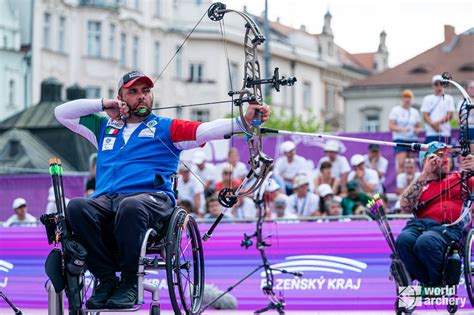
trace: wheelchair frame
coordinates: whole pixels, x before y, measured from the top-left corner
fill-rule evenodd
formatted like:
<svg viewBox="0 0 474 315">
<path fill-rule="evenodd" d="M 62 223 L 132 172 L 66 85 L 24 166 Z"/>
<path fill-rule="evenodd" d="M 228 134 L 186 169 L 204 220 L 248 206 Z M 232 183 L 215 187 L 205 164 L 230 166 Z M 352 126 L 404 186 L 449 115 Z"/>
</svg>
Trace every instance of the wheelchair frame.
<svg viewBox="0 0 474 315">
<path fill-rule="evenodd" d="M 128 309 L 83 309 L 79 311 L 70 311 L 68 315 L 97 315 L 107 312 L 131 312 L 138 311 L 145 304 L 144 297 L 144 291 L 151 292 L 150 315 L 160 315 L 159 285 L 146 282 L 144 276 L 152 270 L 166 270 L 170 300 L 175 314 L 198 314 L 201 307 L 204 290 L 204 259 L 202 243 L 198 226 L 194 218 L 183 209 L 177 206 L 171 215 L 167 229 L 166 234 L 154 227 L 147 230 L 141 248 L 138 264 L 138 301 L 134 308 Z M 57 293 L 49 280 L 45 286 L 48 293 L 48 315 L 64 315 L 64 304 L 63 291 Z M 82 286 L 81 298 L 83 302 L 87 296 L 89 288 L 85 286 L 85 274 L 81 274 Z"/>
</svg>

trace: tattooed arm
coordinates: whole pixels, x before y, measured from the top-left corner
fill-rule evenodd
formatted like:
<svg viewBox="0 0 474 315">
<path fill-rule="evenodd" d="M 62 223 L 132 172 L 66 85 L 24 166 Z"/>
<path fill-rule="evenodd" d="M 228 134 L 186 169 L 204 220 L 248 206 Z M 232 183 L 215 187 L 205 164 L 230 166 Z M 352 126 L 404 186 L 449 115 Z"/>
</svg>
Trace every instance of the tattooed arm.
<svg viewBox="0 0 474 315">
<path fill-rule="evenodd" d="M 400 206 L 402 213 L 412 213 L 419 202 L 419 196 L 421 195 L 423 187 L 426 183 L 426 179 L 423 179 L 421 175 L 418 179 L 412 182 L 408 188 L 403 192 L 400 198 Z"/>
</svg>

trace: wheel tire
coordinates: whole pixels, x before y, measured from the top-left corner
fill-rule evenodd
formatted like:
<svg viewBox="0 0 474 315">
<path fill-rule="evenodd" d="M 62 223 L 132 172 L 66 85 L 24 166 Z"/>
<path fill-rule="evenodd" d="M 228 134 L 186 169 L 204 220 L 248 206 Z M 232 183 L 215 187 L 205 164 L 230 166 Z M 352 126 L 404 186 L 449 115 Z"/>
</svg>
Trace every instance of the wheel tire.
<svg viewBox="0 0 474 315">
<path fill-rule="evenodd" d="M 152 305 L 149 312 L 150 315 L 160 315 L 160 306 L 158 305 Z"/>
<path fill-rule="evenodd" d="M 448 313 L 450 314 L 454 314 L 456 313 L 458 309 L 458 305 L 456 304 L 449 304 L 447 307 Z"/>
<path fill-rule="evenodd" d="M 464 244 L 464 268 L 465 284 L 469 299 L 472 306 L 474 307 L 474 272 L 473 268 L 474 260 L 472 256 L 473 254 L 472 250 L 474 239 L 474 229 L 471 229 L 467 234 Z"/>
<path fill-rule="evenodd" d="M 166 245 L 166 269 L 170 300 L 175 314 L 193 314 L 198 314 L 201 307 L 204 290 L 204 258 L 202 244 L 198 226 L 194 218 L 188 215 L 184 209 L 177 208 L 173 214 L 168 229 Z M 182 274 L 184 269 L 187 275 Z M 186 254 L 190 254 L 189 258 Z"/>
</svg>

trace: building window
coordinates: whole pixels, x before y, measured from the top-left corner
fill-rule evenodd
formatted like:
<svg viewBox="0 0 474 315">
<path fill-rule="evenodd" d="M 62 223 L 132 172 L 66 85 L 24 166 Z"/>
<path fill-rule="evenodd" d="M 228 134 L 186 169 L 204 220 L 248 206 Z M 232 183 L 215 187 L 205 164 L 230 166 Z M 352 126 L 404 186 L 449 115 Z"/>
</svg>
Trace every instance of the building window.
<svg viewBox="0 0 474 315">
<path fill-rule="evenodd" d="M 114 99 L 115 97 L 115 90 L 113 88 L 109 88 L 108 91 L 108 98 L 110 99 Z"/>
<path fill-rule="evenodd" d="M 43 47 L 46 48 L 50 48 L 50 41 L 51 23 L 51 14 L 47 13 L 45 13 L 44 16 L 43 35 Z"/>
<path fill-rule="evenodd" d="M 4 35 L 3 38 L 3 48 L 7 49 L 9 48 L 8 45 L 8 39 L 6 35 Z"/>
<path fill-rule="evenodd" d="M 157 17 L 161 17 L 161 0 L 155 0 L 155 16 Z"/>
<path fill-rule="evenodd" d="M 202 0 L 196 0 L 196 4 L 199 5 L 203 4 L 202 3 Z"/>
<path fill-rule="evenodd" d="M 310 109 L 311 107 L 312 100 L 311 91 L 311 83 L 307 81 L 303 82 L 303 107 L 306 109 Z"/>
<path fill-rule="evenodd" d="M 132 51 L 132 64 L 133 68 L 137 69 L 139 67 L 138 62 L 139 64 L 139 40 L 138 36 L 134 36 L 133 38 Z"/>
<path fill-rule="evenodd" d="M 137 10 L 140 8 L 140 1 L 138 0 L 133 0 L 133 8 Z"/>
<path fill-rule="evenodd" d="M 10 81 L 9 79 L 9 92 L 8 99 L 9 105 L 14 106 L 16 105 L 15 95 L 16 91 L 15 82 L 12 78 Z"/>
<path fill-rule="evenodd" d="M 327 83 L 326 88 L 325 94 L 326 100 L 325 104 L 327 114 L 335 114 L 336 112 L 336 91 L 335 86 L 328 84 Z"/>
<path fill-rule="evenodd" d="M 176 110 L 176 116 L 178 119 L 182 119 L 183 117 L 183 108 L 181 107 L 177 107 Z"/>
<path fill-rule="evenodd" d="M 176 78 L 178 79 L 182 79 L 182 47 L 178 46 L 177 46 L 176 62 Z"/>
<path fill-rule="evenodd" d="M 92 86 L 86 88 L 86 98 L 89 98 L 96 99 L 101 97 L 101 91 L 100 87 Z"/>
<path fill-rule="evenodd" d="M 115 24 L 111 23 L 109 26 L 109 57 L 113 59 L 114 58 L 115 58 L 115 32 L 116 27 Z"/>
<path fill-rule="evenodd" d="M 88 24 L 88 48 L 88 56 L 99 57 L 101 56 L 101 22 L 93 21 L 89 21 Z"/>
<path fill-rule="evenodd" d="M 191 120 L 196 121 L 202 122 L 206 122 L 209 121 L 209 110 L 196 109 L 191 112 Z"/>
<path fill-rule="evenodd" d="M 328 55 L 330 56 L 334 56 L 334 46 L 333 42 L 329 42 L 328 45 Z"/>
<path fill-rule="evenodd" d="M 378 110 L 372 109 L 374 110 L 367 110 L 363 112 L 363 116 L 362 129 L 363 132 L 376 132 L 380 131 L 380 111 Z"/>
<path fill-rule="evenodd" d="M 236 63 L 230 63 L 230 78 L 231 82 L 230 83 L 229 90 L 234 91 L 238 90 L 242 87 L 240 86 L 238 86 L 238 64 Z"/>
<path fill-rule="evenodd" d="M 126 35 L 125 33 L 121 33 L 120 40 L 120 60 L 119 58 L 120 65 L 125 66 L 126 64 L 126 41 L 127 43 Z"/>
<path fill-rule="evenodd" d="M 202 76 L 203 72 L 203 64 L 193 63 L 191 64 L 190 65 L 190 74 L 189 81 L 192 82 L 202 82 L 203 80 Z"/>
<path fill-rule="evenodd" d="M 158 74 L 160 70 L 160 44 L 159 42 L 155 42 L 154 45 L 154 73 Z"/>
<path fill-rule="evenodd" d="M 58 37 L 58 51 L 60 52 L 64 52 L 65 50 L 65 41 L 66 23 L 66 19 L 64 16 L 60 16 L 59 18 Z"/>
</svg>

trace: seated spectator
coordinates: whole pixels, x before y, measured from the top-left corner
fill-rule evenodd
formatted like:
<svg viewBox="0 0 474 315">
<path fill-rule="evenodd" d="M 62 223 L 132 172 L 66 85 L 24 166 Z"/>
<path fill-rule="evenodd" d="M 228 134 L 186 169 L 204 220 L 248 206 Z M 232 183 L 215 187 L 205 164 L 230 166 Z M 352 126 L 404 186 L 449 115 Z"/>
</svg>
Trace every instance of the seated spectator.
<svg viewBox="0 0 474 315">
<path fill-rule="evenodd" d="M 346 186 L 347 192 L 347 196 L 343 198 L 341 203 L 342 211 L 343 215 L 348 215 L 365 214 L 366 206 L 370 198 L 368 195 L 360 191 L 358 182 L 354 180 L 348 182 Z"/>
<path fill-rule="evenodd" d="M 270 180 L 265 188 L 264 199 L 266 201 L 268 210 L 267 217 L 271 218 L 272 213 L 276 212 L 275 211 L 275 198 L 281 193 L 285 194 L 285 190 L 278 183 L 278 182 L 272 179 L 273 180 Z"/>
<path fill-rule="evenodd" d="M 295 193 L 289 196 L 289 204 L 292 211 L 300 217 L 304 217 L 313 216 L 317 215 L 319 208 L 319 196 L 308 190 L 309 184 L 309 180 L 307 176 L 303 174 L 300 174 L 295 177 L 293 185 Z"/>
<path fill-rule="evenodd" d="M 28 213 L 27 204 L 25 199 L 21 198 L 16 198 L 12 204 L 12 208 L 15 214 L 8 218 L 4 223 L 4 227 L 22 226 L 26 226 L 33 227 L 37 225 L 37 221 L 36 218 Z"/>
<path fill-rule="evenodd" d="M 198 219 L 199 215 L 193 208 L 192 202 L 188 200 L 180 200 L 176 205 L 182 208 L 191 216 Z"/>
<path fill-rule="evenodd" d="M 342 210 L 340 202 L 334 199 L 333 199 L 329 201 L 327 205 L 327 215 L 332 216 L 341 216 L 342 214 Z"/>
<path fill-rule="evenodd" d="M 302 173 L 306 173 L 308 171 L 306 159 L 296 154 L 296 145 L 291 141 L 286 141 L 281 144 L 280 149 L 284 156 L 277 159 L 275 163 L 274 169 L 274 173 L 284 179 L 287 196 L 293 193 L 293 183 L 295 176 Z"/>
<path fill-rule="evenodd" d="M 283 193 L 278 193 L 275 197 L 274 203 L 275 205 L 274 212 L 271 213 L 271 219 L 276 219 L 295 220 L 299 217 L 289 209 L 289 207 L 288 196 Z"/>
<path fill-rule="evenodd" d="M 193 165 L 192 170 L 194 174 L 200 178 L 202 182 L 205 186 L 205 189 L 204 189 L 206 197 L 208 197 L 214 193 L 215 189 L 215 185 L 217 181 L 218 174 L 216 166 L 206 161 L 206 157 L 204 151 L 200 150 L 195 152 L 192 161 Z"/>
<path fill-rule="evenodd" d="M 328 213 L 329 209 L 329 205 L 333 202 L 340 203 L 341 201 L 340 197 L 339 196 L 335 196 L 333 191 L 329 184 L 321 184 L 317 189 L 320 200 L 319 209 L 317 214 L 318 216 L 323 215 L 329 215 Z"/>
<path fill-rule="evenodd" d="M 229 165 L 231 166 L 232 176 L 233 179 L 238 180 L 241 182 L 245 177 L 248 173 L 247 165 L 240 161 L 240 157 L 238 149 L 233 147 L 229 149 L 228 155 L 228 159 L 226 162 L 222 163 L 217 166 L 218 172 L 220 175 L 223 171 L 223 168 L 228 166 Z"/>
<path fill-rule="evenodd" d="M 387 171 L 388 165 L 388 160 L 381 155 L 380 148 L 379 144 L 370 144 L 368 147 L 368 154 L 364 156 L 365 160 L 365 167 L 376 171 L 379 177 L 379 179 L 383 186 L 385 179 L 385 175 Z"/>
<path fill-rule="evenodd" d="M 219 193 L 222 189 L 226 188 L 230 188 L 235 189 L 241 184 L 241 180 L 238 178 L 233 178 L 233 176 L 232 165 L 228 163 L 224 163 L 224 164 L 221 169 L 222 171 L 221 177 L 221 181 L 215 184 L 216 192 Z"/>
<path fill-rule="evenodd" d="M 348 160 L 343 156 L 339 155 L 340 147 L 339 142 L 334 140 L 330 140 L 326 142 L 324 148 L 325 156 L 320 159 L 316 168 L 319 169 L 321 168 L 321 164 L 326 161 L 330 161 L 332 165 L 331 172 L 333 177 L 335 177 L 340 180 L 341 193 L 345 194 L 346 183 L 348 174 L 351 170 Z"/>
<path fill-rule="evenodd" d="M 336 192 L 337 195 L 340 191 L 340 180 L 336 177 L 332 175 L 332 163 L 329 161 L 323 161 L 320 166 L 319 173 L 316 177 L 314 181 L 314 185 L 317 190 L 321 185 L 327 184 L 330 188 L 331 188 L 332 192 Z"/>
<path fill-rule="evenodd" d="M 250 198 L 245 196 L 241 196 L 237 198 L 237 202 L 232 209 L 232 214 L 234 218 L 243 219 L 253 219 L 257 217 L 257 209 L 256 209 L 254 201 Z"/>
<path fill-rule="evenodd" d="M 204 219 L 211 222 L 218 217 L 223 210 L 223 208 L 220 204 L 217 197 L 216 196 L 212 196 L 206 199 L 206 214 L 204 215 Z M 225 213 L 224 214 L 223 219 L 230 219 L 233 217 L 227 212 Z"/>
<path fill-rule="evenodd" d="M 204 213 L 204 188 L 200 182 L 194 177 L 192 177 L 190 171 L 186 165 L 180 163 L 178 170 L 179 174 L 178 179 L 178 202 L 182 200 L 186 200 L 190 201 L 195 212 L 200 214 Z"/>
<path fill-rule="evenodd" d="M 404 160 L 403 168 L 403 172 L 398 174 L 396 178 L 396 194 L 401 195 L 406 188 L 414 181 L 418 178 L 420 174 L 421 173 L 417 171 L 417 164 L 415 159 L 410 157 Z"/>
<path fill-rule="evenodd" d="M 56 201 L 54 192 L 54 188 L 52 185 L 49 189 L 48 194 L 48 204 L 47 204 L 45 213 L 47 214 L 56 213 L 57 211 Z M 70 200 L 69 198 L 65 198 L 65 200 L 66 206 L 67 206 Z"/>
<path fill-rule="evenodd" d="M 355 180 L 358 184 L 361 190 L 367 194 L 372 195 L 378 193 L 383 193 L 383 189 L 378 175 L 376 171 L 365 167 L 365 159 L 361 154 L 356 154 L 351 157 L 351 163 L 353 170 L 349 173 L 348 177 L 348 181 Z"/>
</svg>

